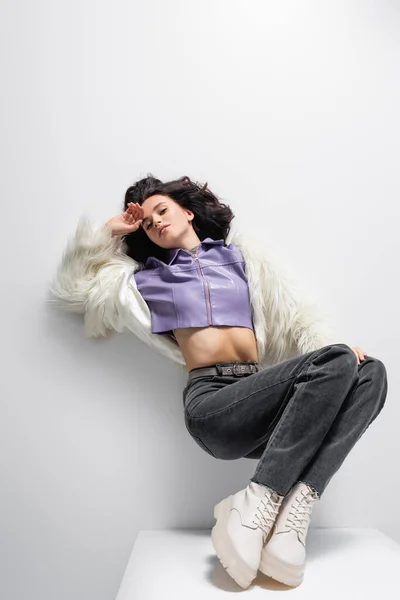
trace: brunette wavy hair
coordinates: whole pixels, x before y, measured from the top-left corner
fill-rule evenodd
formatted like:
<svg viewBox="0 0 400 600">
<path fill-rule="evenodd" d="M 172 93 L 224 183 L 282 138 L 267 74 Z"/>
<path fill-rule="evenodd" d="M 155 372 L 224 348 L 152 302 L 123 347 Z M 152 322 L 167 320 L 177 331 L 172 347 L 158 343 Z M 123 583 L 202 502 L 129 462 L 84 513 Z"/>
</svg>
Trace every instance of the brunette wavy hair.
<svg viewBox="0 0 400 600">
<path fill-rule="evenodd" d="M 126 211 L 129 201 L 141 205 L 149 197 L 155 194 L 167 196 L 184 208 L 188 209 L 194 213 L 194 217 L 191 223 L 201 241 L 208 236 L 214 239 L 225 239 L 229 231 L 230 222 L 234 218 L 234 214 L 229 206 L 221 202 L 211 191 L 207 186 L 207 182 L 203 185 L 193 182 L 187 175 L 175 180 L 164 182 L 156 178 L 149 172 L 147 177 L 139 180 L 127 189 L 122 210 Z M 165 250 L 150 240 L 143 229 L 139 227 L 137 231 L 122 236 L 127 246 L 126 253 L 135 260 L 144 263 L 151 256 L 164 260 Z"/>
</svg>

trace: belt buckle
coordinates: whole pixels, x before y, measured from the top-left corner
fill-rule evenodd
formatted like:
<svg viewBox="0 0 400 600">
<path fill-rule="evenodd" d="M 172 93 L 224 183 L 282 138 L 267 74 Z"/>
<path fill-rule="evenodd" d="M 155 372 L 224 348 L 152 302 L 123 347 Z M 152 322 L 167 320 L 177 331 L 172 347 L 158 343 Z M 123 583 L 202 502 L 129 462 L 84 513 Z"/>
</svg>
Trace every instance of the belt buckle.
<svg viewBox="0 0 400 600">
<path fill-rule="evenodd" d="M 237 376 L 242 376 L 246 374 L 246 367 L 243 365 L 238 364 L 234 364 L 232 369 L 234 374 Z"/>
<path fill-rule="evenodd" d="M 240 377 L 245 375 L 249 373 L 254 373 L 258 370 L 255 364 L 251 364 L 247 365 L 239 364 L 235 364 L 231 366 L 223 366 L 218 363 L 215 366 L 219 375 L 234 375 Z"/>
</svg>

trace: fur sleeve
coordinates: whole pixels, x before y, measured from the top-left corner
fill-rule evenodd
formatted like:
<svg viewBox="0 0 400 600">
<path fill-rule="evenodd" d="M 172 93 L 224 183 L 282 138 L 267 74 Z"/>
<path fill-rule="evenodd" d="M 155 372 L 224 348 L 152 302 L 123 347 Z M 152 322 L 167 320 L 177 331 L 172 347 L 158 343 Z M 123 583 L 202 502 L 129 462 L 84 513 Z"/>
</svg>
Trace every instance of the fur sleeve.
<svg viewBox="0 0 400 600">
<path fill-rule="evenodd" d="M 110 228 L 106 225 L 99 225 L 90 220 L 88 216 L 84 215 L 79 218 L 75 234 L 68 241 L 54 277 L 48 286 L 47 303 L 70 312 L 85 314 L 89 297 L 98 282 L 96 278 L 102 268 L 112 265 L 122 271 L 126 270 L 131 271 L 138 267 L 138 263 L 126 255 L 124 248 L 124 242 L 120 236 L 113 236 Z"/>
<path fill-rule="evenodd" d="M 108 337 L 113 331 L 122 333 L 130 331 L 151 347 L 176 363 L 184 369 L 185 362 L 178 344 L 165 335 L 155 335 L 151 333 L 151 316 L 149 308 L 137 288 L 133 273 L 142 266 L 126 254 L 126 245 L 120 236 L 112 236 L 111 231 L 106 225 L 97 225 L 84 215 L 79 220 L 75 235 L 69 240 L 54 278 L 49 285 L 47 301 L 52 305 L 68 311 L 84 314 L 84 328 L 86 336 L 95 338 Z"/>
</svg>

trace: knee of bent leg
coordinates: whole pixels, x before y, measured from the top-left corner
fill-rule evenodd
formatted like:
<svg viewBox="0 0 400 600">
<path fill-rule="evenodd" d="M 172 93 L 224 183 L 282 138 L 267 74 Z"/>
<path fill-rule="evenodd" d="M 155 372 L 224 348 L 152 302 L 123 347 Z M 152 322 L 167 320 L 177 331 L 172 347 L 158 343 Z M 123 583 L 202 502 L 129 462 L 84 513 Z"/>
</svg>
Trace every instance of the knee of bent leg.
<svg viewBox="0 0 400 600">
<path fill-rule="evenodd" d="M 370 364 L 370 368 L 373 372 L 373 379 L 376 383 L 381 385 L 382 393 L 383 400 L 385 400 L 388 386 L 387 373 L 386 368 L 383 362 L 379 359 L 375 357 L 369 356 L 367 354 L 366 359 Z"/>
<path fill-rule="evenodd" d="M 386 368 L 383 362 L 379 359 L 375 357 L 369 356 L 367 354 L 366 358 L 369 359 L 372 363 L 375 375 L 380 377 L 385 381 L 387 381 L 387 373 Z"/>
<path fill-rule="evenodd" d="M 371 356 L 366 356 L 366 363 L 365 368 L 369 367 L 370 371 L 369 374 L 371 383 L 374 387 L 374 397 L 376 401 L 375 413 L 372 420 L 374 420 L 384 407 L 386 400 L 388 388 L 387 372 L 384 363 L 380 360 Z"/>
<path fill-rule="evenodd" d="M 358 363 L 358 359 L 355 351 L 351 349 L 351 347 L 343 343 L 338 344 L 334 344 L 332 347 L 335 352 L 339 351 L 338 359 L 340 363 L 340 368 L 349 370 L 353 372 L 357 372 Z"/>
</svg>

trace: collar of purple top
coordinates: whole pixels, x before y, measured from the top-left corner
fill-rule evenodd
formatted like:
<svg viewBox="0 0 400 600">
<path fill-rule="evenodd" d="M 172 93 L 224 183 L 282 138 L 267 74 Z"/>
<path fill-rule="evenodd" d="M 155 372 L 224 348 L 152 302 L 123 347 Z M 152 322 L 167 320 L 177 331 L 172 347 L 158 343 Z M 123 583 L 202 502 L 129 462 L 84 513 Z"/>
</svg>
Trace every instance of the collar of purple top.
<svg viewBox="0 0 400 600">
<path fill-rule="evenodd" d="M 146 268 L 153 260 L 162 265 L 165 264 L 170 265 L 173 261 L 178 253 L 181 251 L 188 252 L 193 255 L 195 253 L 181 248 L 170 248 L 165 250 L 165 262 L 157 258 L 152 256 L 148 257 L 145 263 Z M 213 240 L 211 237 L 207 237 L 199 243 L 200 248 L 204 245 L 224 245 L 225 243 L 223 239 L 217 240 Z"/>
</svg>

